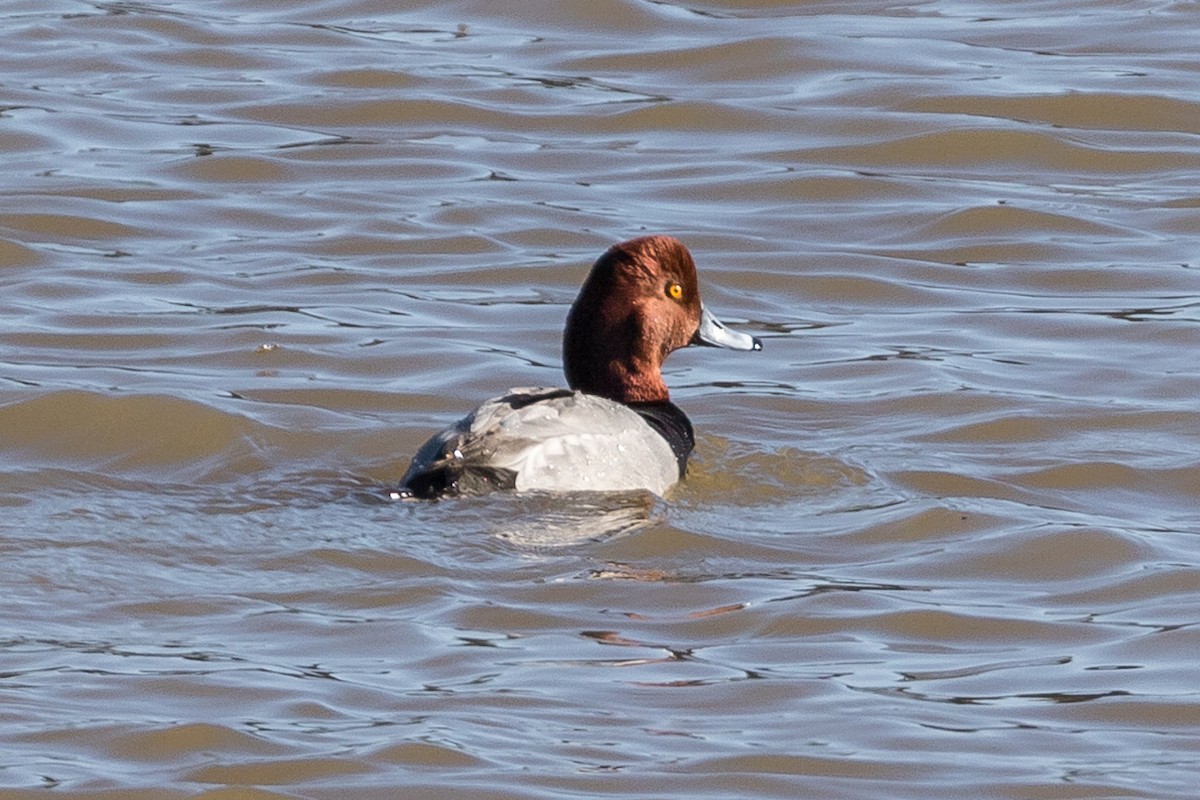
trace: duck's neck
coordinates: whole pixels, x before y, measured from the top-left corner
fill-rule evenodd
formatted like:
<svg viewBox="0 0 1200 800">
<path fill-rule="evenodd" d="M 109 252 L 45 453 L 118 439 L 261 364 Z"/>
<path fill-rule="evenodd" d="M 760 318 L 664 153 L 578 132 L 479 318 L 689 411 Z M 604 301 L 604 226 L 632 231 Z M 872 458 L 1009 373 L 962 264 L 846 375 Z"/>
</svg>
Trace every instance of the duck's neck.
<svg viewBox="0 0 1200 800">
<path fill-rule="evenodd" d="M 568 320 L 563 351 L 564 371 L 570 388 L 628 404 L 669 402 L 669 393 L 661 374 L 661 354 L 645 351 L 645 339 L 636 326 L 624 325 L 607 326 L 596 324 L 596 319 L 582 319 L 573 311 Z"/>
<path fill-rule="evenodd" d="M 650 371 L 615 360 L 602 364 L 588 363 L 584 366 L 573 365 L 572 360 L 566 360 L 564 366 L 569 386 L 575 390 L 604 397 L 627 404 L 669 403 L 669 393 L 657 367 Z"/>
</svg>

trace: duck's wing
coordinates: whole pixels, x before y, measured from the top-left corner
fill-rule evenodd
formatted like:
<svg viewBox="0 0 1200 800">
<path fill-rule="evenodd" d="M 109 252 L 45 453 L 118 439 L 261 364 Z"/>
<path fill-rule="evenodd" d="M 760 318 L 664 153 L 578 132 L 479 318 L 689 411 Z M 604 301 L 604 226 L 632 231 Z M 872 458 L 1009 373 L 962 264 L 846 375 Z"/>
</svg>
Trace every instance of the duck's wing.
<svg viewBox="0 0 1200 800">
<path fill-rule="evenodd" d="M 430 439 L 417 453 L 402 482 L 409 495 L 421 497 L 484 493 L 499 489 L 568 491 L 646 489 L 661 494 L 680 477 L 675 457 L 666 441 L 633 410 L 615 401 L 564 389 L 515 389 L 486 403 L 448 429 Z"/>
</svg>

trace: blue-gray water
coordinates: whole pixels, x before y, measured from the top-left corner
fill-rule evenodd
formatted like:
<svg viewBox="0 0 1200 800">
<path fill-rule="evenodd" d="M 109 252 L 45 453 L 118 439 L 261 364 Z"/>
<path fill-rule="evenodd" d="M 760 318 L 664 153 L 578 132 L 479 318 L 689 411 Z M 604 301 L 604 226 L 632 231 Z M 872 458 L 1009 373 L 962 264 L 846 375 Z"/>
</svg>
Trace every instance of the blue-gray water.
<svg viewBox="0 0 1200 800">
<path fill-rule="evenodd" d="M 1200 600 L 1200 89 L 1195 64 L 1196 2 L 1092 3 L 489 2 L 394 4 L 364 1 L 147 3 L 16 0 L 0 15 L 0 797 L 141 798 L 744 798 L 1193 798 L 1200 767 Z M 647 232 L 675 234 L 694 251 L 707 304 L 732 325 L 764 339 L 762 354 L 689 349 L 671 357 L 665 377 L 699 433 L 691 476 L 665 499 L 497 497 L 437 504 L 396 504 L 387 497 L 413 450 L 433 431 L 510 386 L 558 384 L 563 316 L 592 260 L 612 242 Z"/>
</svg>

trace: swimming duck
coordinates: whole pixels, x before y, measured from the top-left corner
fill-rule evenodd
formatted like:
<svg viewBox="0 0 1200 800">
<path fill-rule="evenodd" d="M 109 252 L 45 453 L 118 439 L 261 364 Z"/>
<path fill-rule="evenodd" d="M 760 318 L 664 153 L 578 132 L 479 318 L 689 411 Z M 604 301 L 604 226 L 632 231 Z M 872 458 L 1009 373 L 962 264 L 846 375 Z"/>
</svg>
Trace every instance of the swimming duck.
<svg viewBox="0 0 1200 800">
<path fill-rule="evenodd" d="M 660 368 L 669 353 L 693 343 L 742 350 L 762 350 L 759 339 L 727 328 L 701 303 L 695 265 L 687 248 L 674 237 L 659 235 L 632 239 L 612 246 L 595 262 L 567 316 L 563 340 L 564 371 L 570 388 L 516 388 L 488 401 L 449 428 L 430 438 L 416 453 L 403 478 L 398 496 L 406 499 L 481 494 L 495 490 L 610 491 L 645 489 L 661 496 L 683 476 L 694 444 L 693 427 L 684 412 L 671 402 Z"/>
</svg>

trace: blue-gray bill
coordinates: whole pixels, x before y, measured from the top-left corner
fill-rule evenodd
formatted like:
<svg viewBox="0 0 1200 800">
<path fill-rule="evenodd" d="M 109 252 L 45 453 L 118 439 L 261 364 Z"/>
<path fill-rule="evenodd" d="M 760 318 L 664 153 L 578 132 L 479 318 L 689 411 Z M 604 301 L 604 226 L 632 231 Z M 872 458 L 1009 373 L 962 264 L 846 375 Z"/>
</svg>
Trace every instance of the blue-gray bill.
<svg viewBox="0 0 1200 800">
<path fill-rule="evenodd" d="M 702 305 L 700 325 L 692 340 L 691 344 L 721 347 L 738 350 L 751 350 L 758 351 L 762 349 L 761 341 L 757 338 L 747 334 L 730 329 L 712 314 Z"/>
</svg>

